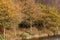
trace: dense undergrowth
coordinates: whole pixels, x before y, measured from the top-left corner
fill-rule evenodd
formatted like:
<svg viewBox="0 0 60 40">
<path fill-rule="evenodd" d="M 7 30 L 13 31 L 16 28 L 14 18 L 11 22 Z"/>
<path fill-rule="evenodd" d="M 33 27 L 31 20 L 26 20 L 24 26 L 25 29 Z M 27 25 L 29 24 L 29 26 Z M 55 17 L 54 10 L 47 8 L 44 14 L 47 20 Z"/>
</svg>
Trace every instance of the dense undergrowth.
<svg viewBox="0 0 60 40">
<path fill-rule="evenodd" d="M 35 23 L 35 26 L 41 27 L 42 26 L 42 28 L 47 28 L 47 29 L 53 27 L 55 28 L 60 26 L 60 15 L 58 12 L 55 8 L 52 8 L 52 7 L 48 7 L 42 4 L 38 4 L 39 6 L 36 5 L 32 3 L 24 2 L 23 7 L 21 8 L 21 12 L 17 13 L 21 17 L 19 14 L 19 13 L 21 14 L 24 14 L 22 18 L 23 20 L 22 20 L 23 22 L 21 22 L 22 24 L 26 25 L 27 24 L 31 25 L 29 26 L 30 27 L 30 26 L 34 26 Z M 14 14 L 16 14 L 15 12 L 11 12 L 12 9 L 12 6 L 11 9 L 9 9 L 9 6 L 3 3 L 0 3 L 0 25 L 3 25 L 5 27 L 5 26 L 12 26 L 12 23 L 14 25 L 13 23 L 16 23 L 18 20 L 17 21 Z M 16 16 L 18 18 L 18 16 Z M 36 21 L 36 23 L 34 21 Z M 23 26 L 26 27 L 26 26 Z M 26 22 L 28 22 L 26 23 Z M 22 5 L 22 4 L 21 4 Z M 18 10 L 18 9 L 17 9 Z M 20 21 L 20 20 L 19 21 Z M 15 21 L 16 21 L 16 22 Z M 24 22 L 25 21 L 25 22 Z M 24 22 L 24 23 L 23 23 Z M 39 22 L 39 23 L 38 22 Z M 24 23 L 25 23 L 25 24 Z"/>
<path fill-rule="evenodd" d="M 9 4 L 9 2 L 7 2 L 8 4 L 5 4 L 5 1 L 3 1 L 2 3 L 0 3 L 0 25 L 2 25 L 3 27 L 7 29 L 10 30 L 12 27 L 14 27 L 15 25 L 18 25 L 19 26 L 19 28 L 26 28 L 26 29 L 31 28 L 32 31 L 32 27 L 36 27 L 38 30 L 43 30 L 44 29 L 50 30 L 50 31 L 55 32 L 56 30 L 60 28 L 60 15 L 59 12 L 55 8 L 52 7 L 48 7 L 46 5 L 43 5 L 43 4 L 38 4 L 37 6 L 35 3 L 31 3 L 31 2 L 27 1 L 26 2 L 24 1 L 22 2 L 20 1 L 21 4 L 18 4 L 22 6 L 17 7 L 16 6 L 10 6 L 8 5 Z M 14 3 L 11 4 L 16 5 Z M 19 8 L 21 8 L 20 10 Z M 22 14 L 20 15 L 20 14 Z M 23 15 L 21 16 L 21 15 Z M 10 3 L 11 3 L 11 2 Z M 21 21 L 22 20 L 22 21 Z M 3 30 L 3 29 L 2 30 Z"/>
</svg>

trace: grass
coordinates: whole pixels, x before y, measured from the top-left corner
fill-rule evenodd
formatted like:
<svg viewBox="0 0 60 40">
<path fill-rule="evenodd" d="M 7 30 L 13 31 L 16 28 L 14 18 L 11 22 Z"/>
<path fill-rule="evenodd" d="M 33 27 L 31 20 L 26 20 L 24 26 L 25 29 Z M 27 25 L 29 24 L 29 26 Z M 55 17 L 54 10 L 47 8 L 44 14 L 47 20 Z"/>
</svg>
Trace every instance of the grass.
<svg viewBox="0 0 60 40">
<path fill-rule="evenodd" d="M 0 34 L 0 40 L 3 40 L 3 35 Z"/>
</svg>

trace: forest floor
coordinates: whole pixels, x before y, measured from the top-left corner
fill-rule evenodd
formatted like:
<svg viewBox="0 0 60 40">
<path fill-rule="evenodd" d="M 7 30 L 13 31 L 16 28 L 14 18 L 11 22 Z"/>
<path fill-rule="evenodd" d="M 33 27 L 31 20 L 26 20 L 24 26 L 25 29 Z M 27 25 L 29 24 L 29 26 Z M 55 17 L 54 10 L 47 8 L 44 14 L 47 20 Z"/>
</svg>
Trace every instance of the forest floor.
<svg viewBox="0 0 60 40">
<path fill-rule="evenodd" d="M 36 38 L 43 37 L 54 36 L 54 33 L 46 29 L 39 31 L 37 28 L 33 27 L 31 32 L 30 29 L 17 28 L 16 26 L 15 30 L 13 27 L 13 30 L 5 30 L 5 34 L 4 37 L 5 35 L 5 40 L 18 40 L 27 39 Z M 60 31 L 59 30 L 57 34 L 60 35 Z"/>
</svg>

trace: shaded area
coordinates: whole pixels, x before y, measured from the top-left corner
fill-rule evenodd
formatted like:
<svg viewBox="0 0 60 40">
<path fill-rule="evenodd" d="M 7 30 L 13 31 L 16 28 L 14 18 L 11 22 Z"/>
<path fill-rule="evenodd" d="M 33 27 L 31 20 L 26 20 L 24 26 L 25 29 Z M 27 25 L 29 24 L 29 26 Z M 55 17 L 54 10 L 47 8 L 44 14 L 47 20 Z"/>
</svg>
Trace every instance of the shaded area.
<svg viewBox="0 0 60 40">
<path fill-rule="evenodd" d="M 4 32 L 4 28 L 1 24 L 0 26 L 0 34 L 3 34 Z"/>
</svg>

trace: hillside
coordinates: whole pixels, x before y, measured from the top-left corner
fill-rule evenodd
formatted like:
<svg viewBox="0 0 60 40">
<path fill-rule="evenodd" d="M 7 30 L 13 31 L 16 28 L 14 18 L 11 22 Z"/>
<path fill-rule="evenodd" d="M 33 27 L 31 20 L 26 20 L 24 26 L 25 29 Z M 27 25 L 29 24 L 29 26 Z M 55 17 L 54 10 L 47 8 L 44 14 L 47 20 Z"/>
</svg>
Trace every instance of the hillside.
<svg viewBox="0 0 60 40">
<path fill-rule="evenodd" d="M 36 37 L 36 38 L 41 37 L 45 37 L 57 35 L 60 35 L 60 14 L 58 10 L 56 9 L 60 9 L 56 6 L 58 3 L 58 1 L 56 0 L 55 1 L 49 0 L 50 1 L 46 0 L 47 1 L 43 0 L 38 1 L 34 0 L 2 0 L 0 3 L 0 32 L 1 36 L 5 37 L 1 39 L 4 40 L 2 39 L 7 40 L 15 40 L 28 39 Z"/>
</svg>

